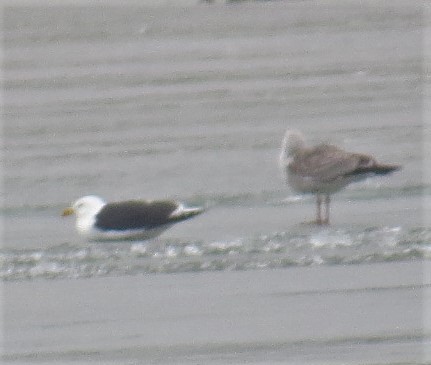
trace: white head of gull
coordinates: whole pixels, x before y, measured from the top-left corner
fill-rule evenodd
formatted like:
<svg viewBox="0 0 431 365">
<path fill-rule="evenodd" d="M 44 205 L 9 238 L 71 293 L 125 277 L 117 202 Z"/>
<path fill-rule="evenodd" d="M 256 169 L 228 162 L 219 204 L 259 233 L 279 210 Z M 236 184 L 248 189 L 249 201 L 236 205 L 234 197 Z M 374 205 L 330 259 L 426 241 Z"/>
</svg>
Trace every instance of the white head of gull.
<svg viewBox="0 0 431 365">
<path fill-rule="evenodd" d="M 398 165 L 379 164 L 372 156 L 363 154 L 348 152 L 330 144 L 322 144 L 312 147 L 307 147 L 303 136 L 299 131 L 287 130 L 282 142 L 279 163 L 287 184 L 296 192 L 303 194 L 316 194 L 316 224 L 329 224 L 329 215 L 330 195 L 340 190 L 352 182 L 359 181 L 373 175 L 385 175 L 399 169 Z M 325 214 L 322 219 L 322 201 L 325 206 Z"/>
<path fill-rule="evenodd" d="M 280 164 L 283 165 L 289 162 L 288 160 L 293 158 L 293 156 L 304 148 L 305 148 L 305 141 L 304 137 L 300 132 L 292 130 L 287 132 L 284 137 L 282 142 L 282 146 L 280 156 Z"/>
<path fill-rule="evenodd" d="M 78 233 L 90 240 L 144 240 L 156 237 L 174 224 L 193 217 L 203 212 L 203 209 L 198 207 L 186 207 L 181 203 L 170 200 L 160 200 L 154 201 L 132 200 L 119 202 L 107 203 L 99 197 L 91 195 L 76 200 L 71 207 L 65 209 L 62 215 L 67 216 L 72 214 L 76 214 L 76 226 Z"/>
</svg>

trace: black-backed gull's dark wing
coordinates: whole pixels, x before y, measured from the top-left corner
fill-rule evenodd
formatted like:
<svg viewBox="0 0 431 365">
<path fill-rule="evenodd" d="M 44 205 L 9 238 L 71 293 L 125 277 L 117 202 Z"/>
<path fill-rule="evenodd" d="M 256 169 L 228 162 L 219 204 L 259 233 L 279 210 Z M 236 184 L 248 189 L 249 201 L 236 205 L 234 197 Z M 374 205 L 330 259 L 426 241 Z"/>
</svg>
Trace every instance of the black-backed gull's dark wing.
<svg viewBox="0 0 431 365">
<path fill-rule="evenodd" d="M 301 176 L 307 176 L 322 182 L 329 182 L 337 179 L 341 177 L 371 173 L 382 174 L 391 172 L 399 168 L 398 166 L 388 165 L 381 165 L 377 163 L 373 157 L 364 154 L 350 153 L 331 145 L 327 145 L 323 144 L 310 149 L 305 150 L 296 155 L 293 161 L 288 168 L 294 173 Z"/>
<path fill-rule="evenodd" d="M 177 202 L 165 200 L 163 201 L 148 202 L 144 201 L 129 201 L 106 204 L 96 216 L 95 226 L 100 229 L 105 230 L 120 230 L 143 229 L 150 229 L 179 221 L 181 217 L 170 216 L 179 206 Z"/>
</svg>

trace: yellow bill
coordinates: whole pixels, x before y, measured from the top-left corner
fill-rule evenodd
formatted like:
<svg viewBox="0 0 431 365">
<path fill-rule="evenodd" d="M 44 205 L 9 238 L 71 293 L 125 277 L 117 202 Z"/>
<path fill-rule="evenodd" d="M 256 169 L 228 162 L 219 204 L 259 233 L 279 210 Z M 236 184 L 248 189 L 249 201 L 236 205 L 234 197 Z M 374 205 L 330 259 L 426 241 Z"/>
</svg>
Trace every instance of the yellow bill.
<svg viewBox="0 0 431 365">
<path fill-rule="evenodd" d="M 69 208 L 64 209 L 62 213 L 62 215 L 63 217 L 68 216 L 74 214 L 74 209 L 71 207 L 67 207 Z"/>
</svg>

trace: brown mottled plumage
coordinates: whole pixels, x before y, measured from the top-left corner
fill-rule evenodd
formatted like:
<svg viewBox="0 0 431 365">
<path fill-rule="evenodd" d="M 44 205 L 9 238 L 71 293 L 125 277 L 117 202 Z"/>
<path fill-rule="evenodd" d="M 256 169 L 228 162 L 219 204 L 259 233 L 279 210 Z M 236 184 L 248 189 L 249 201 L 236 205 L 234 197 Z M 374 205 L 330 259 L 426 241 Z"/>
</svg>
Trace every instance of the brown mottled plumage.
<svg viewBox="0 0 431 365">
<path fill-rule="evenodd" d="M 329 213 L 330 195 L 340 190 L 349 184 L 356 181 L 362 180 L 373 175 L 384 175 L 392 172 L 398 170 L 401 166 L 395 165 L 380 164 L 371 156 L 363 154 L 348 152 L 332 145 L 327 144 L 323 144 L 313 147 L 306 147 L 304 138 L 300 132 L 288 130 L 284 136 L 280 158 L 280 167 L 285 175 L 287 184 L 295 191 L 301 193 L 311 193 L 316 195 L 317 199 L 317 205 L 316 224 L 329 224 Z M 325 202 L 325 218 L 321 218 L 321 206 L 323 197 Z"/>
</svg>

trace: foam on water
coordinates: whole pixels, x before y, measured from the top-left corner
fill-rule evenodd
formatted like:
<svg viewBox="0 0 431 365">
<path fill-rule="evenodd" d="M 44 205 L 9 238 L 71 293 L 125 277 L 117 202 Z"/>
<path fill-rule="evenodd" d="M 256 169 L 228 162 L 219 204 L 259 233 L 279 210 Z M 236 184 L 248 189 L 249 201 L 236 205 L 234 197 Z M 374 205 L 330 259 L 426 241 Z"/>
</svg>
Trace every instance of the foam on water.
<svg viewBox="0 0 431 365">
<path fill-rule="evenodd" d="M 164 240 L 145 243 L 93 243 L 84 247 L 66 244 L 39 250 L 2 250 L 0 258 L 1 266 L 0 277 L 5 280 L 30 280 L 38 278 L 73 278 L 126 275 L 196 271 L 263 269 L 296 266 L 354 264 L 373 262 L 400 261 L 423 258 L 431 258 L 431 229 L 427 228 L 404 229 L 400 227 L 372 227 L 366 230 L 344 229 L 306 229 L 293 232 L 279 232 L 251 237 L 244 237 L 229 241 L 199 242 L 187 242 Z"/>
</svg>

